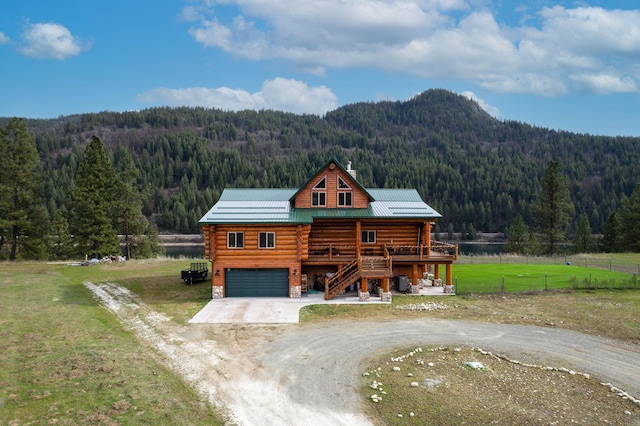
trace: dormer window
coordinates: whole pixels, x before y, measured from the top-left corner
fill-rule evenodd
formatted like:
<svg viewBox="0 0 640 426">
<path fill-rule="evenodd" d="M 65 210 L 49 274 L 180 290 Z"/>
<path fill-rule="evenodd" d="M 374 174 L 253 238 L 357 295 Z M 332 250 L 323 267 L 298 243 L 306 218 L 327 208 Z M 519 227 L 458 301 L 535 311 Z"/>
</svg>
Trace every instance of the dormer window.
<svg viewBox="0 0 640 426">
<path fill-rule="evenodd" d="M 326 190 L 325 192 L 327 186 L 326 181 L 326 177 L 323 177 L 313 188 L 311 192 L 311 203 L 312 207 L 326 207 Z"/>
</svg>

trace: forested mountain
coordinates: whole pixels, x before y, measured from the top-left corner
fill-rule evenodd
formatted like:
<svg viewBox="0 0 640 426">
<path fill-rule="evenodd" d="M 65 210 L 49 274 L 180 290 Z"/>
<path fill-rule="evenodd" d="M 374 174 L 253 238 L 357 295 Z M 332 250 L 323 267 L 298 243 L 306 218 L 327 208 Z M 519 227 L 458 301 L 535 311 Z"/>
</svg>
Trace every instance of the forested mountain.
<svg viewBox="0 0 640 426">
<path fill-rule="evenodd" d="M 440 232 L 502 232 L 519 213 L 531 225 L 531 202 L 548 161 L 557 161 L 570 181 L 570 195 L 574 208 L 572 227 L 576 226 L 582 213 L 586 213 L 594 233 L 600 233 L 608 217 L 633 190 L 640 177 L 640 138 L 594 136 L 539 128 L 518 122 L 497 120 L 488 115 L 473 101 L 445 90 L 430 90 L 406 102 L 356 103 L 330 112 L 324 117 L 269 111 L 228 112 L 199 108 L 153 108 L 137 112 L 84 114 L 45 120 L 27 119 L 29 130 L 35 137 L 40 156 L 48 210 L 51 218 L 58 209 L 66 210 L 67 197 L 84 150 L 93 135 L 98 135 L 118 165 L 125 150 L 129 151 L 139 172 L 137 180 L 144 196 L 143 211 L 158 227 L 160 232 L 200 233 L 197 221 L 217 200 L 224 187 L 299 187 L 331 156 L 343 162 L 351 161 L 363 187 L 416 187 L 424 199 L 444 216 L 439 225 Z M 0 126 L 7 123 L 9 119 L 0 119 Z"/>
</svg>

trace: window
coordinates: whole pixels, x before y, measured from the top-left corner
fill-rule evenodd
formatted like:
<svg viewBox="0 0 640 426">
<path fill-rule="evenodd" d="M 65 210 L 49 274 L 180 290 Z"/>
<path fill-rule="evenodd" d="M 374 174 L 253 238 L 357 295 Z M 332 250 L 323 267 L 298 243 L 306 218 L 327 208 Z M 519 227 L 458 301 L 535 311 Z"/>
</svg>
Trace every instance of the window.
<svg viewBox="0 0 640 426">
<path fill-rule="evenodd" d="M 338 189 L 351 189 L 351 187 L 340 177 L 338 177 Z"/>
<path fill-rule="evenodd" d="M 312 188 L 315 189 L 326 189 L 326 177 L 324 177 Z"/>
<path fill-rule="evenodd" d="M 367 244 L 372 244 L 376 242 L 376 231 L 368 230 L 370 231 L 362 231 L 361 234 L 361 242 Z"/>
<path fill-rule="evenodd" d="M 227 247 L 230 248 L 240 249 L 244 248 L 244 233 L 242 232 L 228 232 L 227 235 Z"/>
<path fill-rule="evenodd" d="M 260 232 L 259 235 L 259 248 L 275 248 L 275 232 Z"/>
<path fill-rule="evenodd" d="M 312 206 L 326 206 L 326 192 L 318 192 L 314 191 L 311 195 L 312 195 Z"/>
<path fill-rule="evenodd" d="M 338 192 L 338 205 L 341 206 L 352 206 L 352 193 L 350 192 Z"/>
</svg>

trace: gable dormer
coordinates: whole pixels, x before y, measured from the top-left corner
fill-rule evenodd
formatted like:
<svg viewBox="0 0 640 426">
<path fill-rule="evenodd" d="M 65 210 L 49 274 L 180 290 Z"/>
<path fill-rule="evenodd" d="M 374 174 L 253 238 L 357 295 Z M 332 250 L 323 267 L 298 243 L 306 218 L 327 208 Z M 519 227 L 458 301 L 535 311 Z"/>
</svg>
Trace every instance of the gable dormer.
<svg viewBox="0 0 640 426">
<path fill-rule="evenodd" d="M 373 197 L 360 185 L 354 177 L 352 171 L 345 169 L 337 160 L 333 159 L 327 163 L 306 183 L 293 196 L 291 200 L 295 208 L 322 208 L 333 209 L 338 208 L 342 209 L 357 208 L 367 208 L 370 201 L 374 201 Z"/>
</svg>

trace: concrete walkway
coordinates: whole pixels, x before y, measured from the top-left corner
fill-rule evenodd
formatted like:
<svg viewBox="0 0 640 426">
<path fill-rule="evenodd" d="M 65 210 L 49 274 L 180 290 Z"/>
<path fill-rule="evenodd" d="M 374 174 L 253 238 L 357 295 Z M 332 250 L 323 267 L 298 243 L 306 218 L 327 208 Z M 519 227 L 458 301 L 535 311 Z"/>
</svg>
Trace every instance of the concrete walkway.
<svg viewBox="0 0 640 426">
<path fill-rule="evenodd" d="M 355 292 L 351 292 L 328 301 L 324 300 L 324 293 L 305 294 L 300 298 L 270 298 L 266 297 L 244 298 L 225 298 L 212 300 L 191 319 L 188 323 L 233 324 L 287 324 L 299 322 L 299 311 L 304 306 L 320 304 L 388 304 L 388 302 L 381 302 L 377 295 L 372 294 L 369 302 L 360 302 Z M 452 294 L 445 294 L 442 287 L 428 287 L 421 290 L 420 295 L 431 295 L 446 296 Z"/>
</svg>

